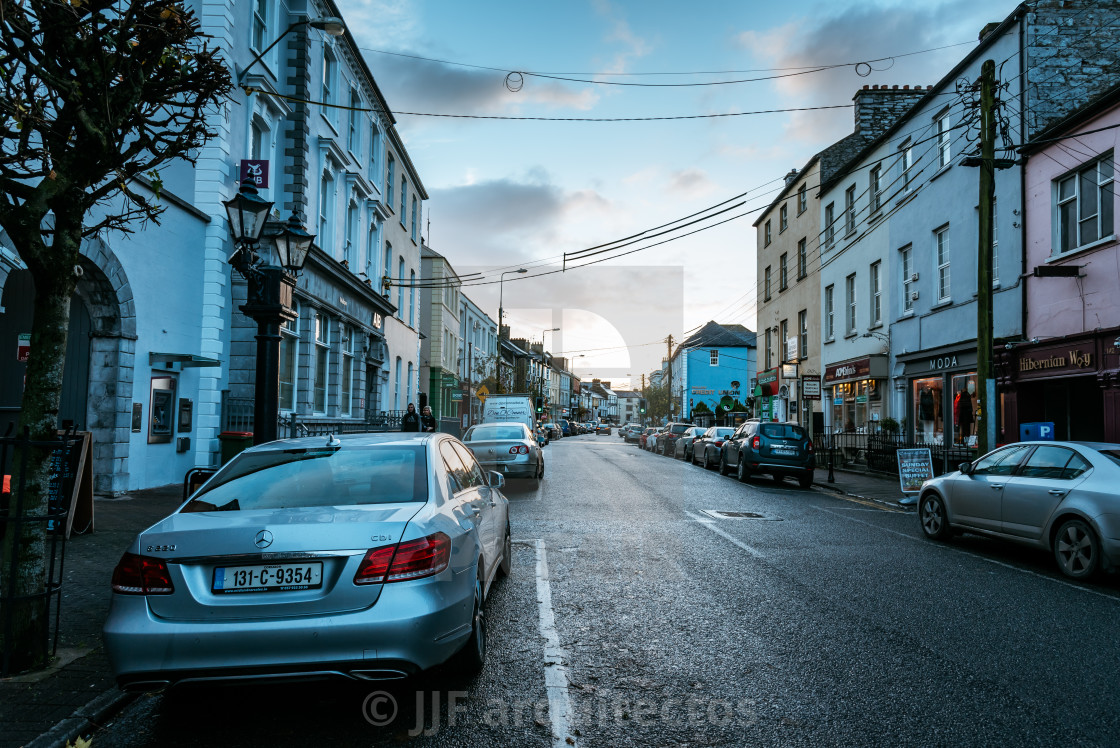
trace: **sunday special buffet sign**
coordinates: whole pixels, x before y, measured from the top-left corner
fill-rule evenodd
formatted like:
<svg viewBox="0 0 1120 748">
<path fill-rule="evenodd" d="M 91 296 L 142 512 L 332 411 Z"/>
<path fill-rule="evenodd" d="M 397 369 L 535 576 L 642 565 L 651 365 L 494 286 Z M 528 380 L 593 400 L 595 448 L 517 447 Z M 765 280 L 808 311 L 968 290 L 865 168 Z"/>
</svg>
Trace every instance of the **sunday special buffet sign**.
<svg viewBox="0 0 1120 748">
<path fill-rule="evenodd" d="M 914 449 L 897 449 L 897 458 L 902 493 L 919 493 L 923 482 L 933 478 L 931 451 L 929 448 L 918 448 Z"/>
</svg>

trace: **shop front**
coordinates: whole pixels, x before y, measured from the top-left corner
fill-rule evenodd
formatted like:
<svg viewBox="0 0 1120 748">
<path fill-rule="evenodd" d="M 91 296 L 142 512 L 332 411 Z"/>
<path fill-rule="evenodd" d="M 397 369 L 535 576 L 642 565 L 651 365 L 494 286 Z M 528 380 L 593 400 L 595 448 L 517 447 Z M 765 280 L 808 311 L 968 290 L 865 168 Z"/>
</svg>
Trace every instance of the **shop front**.
<svg viewBox="0 0 1120 748">
<path fill-rule="evenodd" d="M 786 421 L 785 401 L 779 397 L 780 379 L 780 370 L 776 367 L 758 372 L 757 384 L 754 393 L 758 417 L 764 421 Z"/>
<path fill-rule="evenodd" d="M 968 349 L 942 349 L 901 355 L 897 357 L 903 365 L 907 401 L 904 434 L 917 445 L 949 445 L 974 448 L 977 443 L 978 424 L 977 413 L 977 350 L 973 347 Z"/>
<path fill-rule="evenodd" d="M 1015 344 L 998 352 L 997 381 L 1003 406 L 1000 442 L 1018 441 L 1021 423 L 1052 422 L 1056 439 L 1120 442 L 1120 356 L 1117 345 L 1120 340 L 1120 327 L 1034 343 Z"/>
<path fill-rule="evenodd" d="M 825 427 L 831 432 L 866 432 L 889 414 L 886 408 L 886 391 L 888 364 L 886 355 L 875 355 L 826 365 L 824 377 L 824 395 L 830 405 L 826 410 L 828 421 Z"/>
</svg>

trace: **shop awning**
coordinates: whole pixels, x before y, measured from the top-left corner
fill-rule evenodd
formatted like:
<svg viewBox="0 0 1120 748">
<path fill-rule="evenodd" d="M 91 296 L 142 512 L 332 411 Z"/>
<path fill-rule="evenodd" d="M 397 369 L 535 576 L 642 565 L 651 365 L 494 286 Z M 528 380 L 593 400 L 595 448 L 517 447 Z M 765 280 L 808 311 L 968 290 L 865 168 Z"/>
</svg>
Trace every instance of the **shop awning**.
<svg viewBox="0 0 1120 748">
<path fill-rule="evenodd" d="M 184 368 L 192 368 L 217 367 L 221 366 L 221 360 L 193 354 L 149 352 L 149 365 L 158 368 L 171 369 L 178 365 Z"/>
</svg>

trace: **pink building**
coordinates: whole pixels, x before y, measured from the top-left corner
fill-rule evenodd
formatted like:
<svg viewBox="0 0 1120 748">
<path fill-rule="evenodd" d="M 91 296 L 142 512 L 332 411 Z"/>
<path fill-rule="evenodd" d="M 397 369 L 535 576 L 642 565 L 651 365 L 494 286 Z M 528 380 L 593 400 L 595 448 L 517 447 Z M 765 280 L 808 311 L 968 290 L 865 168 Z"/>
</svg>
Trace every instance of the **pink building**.
<svg viewBox="0 0 1120 748">
<path fill-rule="evenodd" d="M 1120 244 L 1116 235 L 1115 150 L 1120 138 L 1120 88 L 1113 89 L 1066 120 L 1041 132 L 1025 153 L 1024 184 L 1025 265 L 1021 282 L 1025 283 L 1025 342 L 1008 343 L 1000 352 L 997 374 L 1002 395 L 1004 440 L 1017 441 L 1022 422 L 1054 422 L 1056 438 L 1120 442 Z M 997 212 L 1008 209 L 998 204 Z"/>
</svg>

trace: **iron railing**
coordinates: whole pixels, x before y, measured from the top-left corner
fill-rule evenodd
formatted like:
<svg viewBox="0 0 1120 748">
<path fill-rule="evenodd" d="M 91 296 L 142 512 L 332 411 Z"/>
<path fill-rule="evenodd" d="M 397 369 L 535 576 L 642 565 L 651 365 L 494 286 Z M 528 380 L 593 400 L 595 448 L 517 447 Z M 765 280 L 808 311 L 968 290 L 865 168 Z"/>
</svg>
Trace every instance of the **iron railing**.
<svg viewBox="0 0 1120 748">
<path fill-rule="evenodd" d="M 278 436 L 289 438 L 329 434 L 362 433 L 399 430 L 405 410 L 387 410 L 366 413 L 365 418 L 333 418 L 282 413 L 278 417 Z M 221 409 L 221 431 L 252 432 L 254 424 L 254 398 L 234 397 L 227 390 L 222 392 Z"/>
<path fill-rule="evenodd" d="M 6 484 L 0 494 L 0 541 L 8 532 L 20 536 L 25 525 L 33 523 L 46 523 L 47 573 L 40 590 L 24 594 L 17 594 L 16 576 L 21 560 L 22 542 L 11 542 L 7 578 L 0 578 L 0 629 L 3 633 L 3 645 L 0 654 L 0 678 L 12 675 L 13 642 L 12 637 L 13 622 L 19 610 L 32 606 L 42 606 L 39 614 L 45 622 L 41 637 L 33 644 L 32 660 L 45 663 L 57 650 L 59 631 L 61 593 L 65 555 L 66 523 L 74 481 L 81 479 L 71 471 L 72 457 L 83 442 L 70 431 L 53 440 L 32 440 L 27 430 L 19 437 L 12 436 L 0 437 L 0 475 Z M 36 450 L 48 450 L 52 453 L 51 475 L 47 505 L 44 512 L 24 515 L 24 508 L 27 497 L 27 478 L 31 453 Z M 13 470 L 19 459 L 19 470 Z"/>
<path fill-rule="evenodd" d="M 831 464 L 834 468 L 886 474 L 898 476 L 897 450 L 902 449 L 930 448 L 934 476 L 955 470 L 960 463 L 974 460 L 978 456 L 976 448 L 961 444 L 946 444 L 933 440 L 915 439 L 899 433 L 885 431 L 873 425 L 860 430 L 818 434 L 813 438 L 819 466 L 825 467 Z"/>
</svg>

